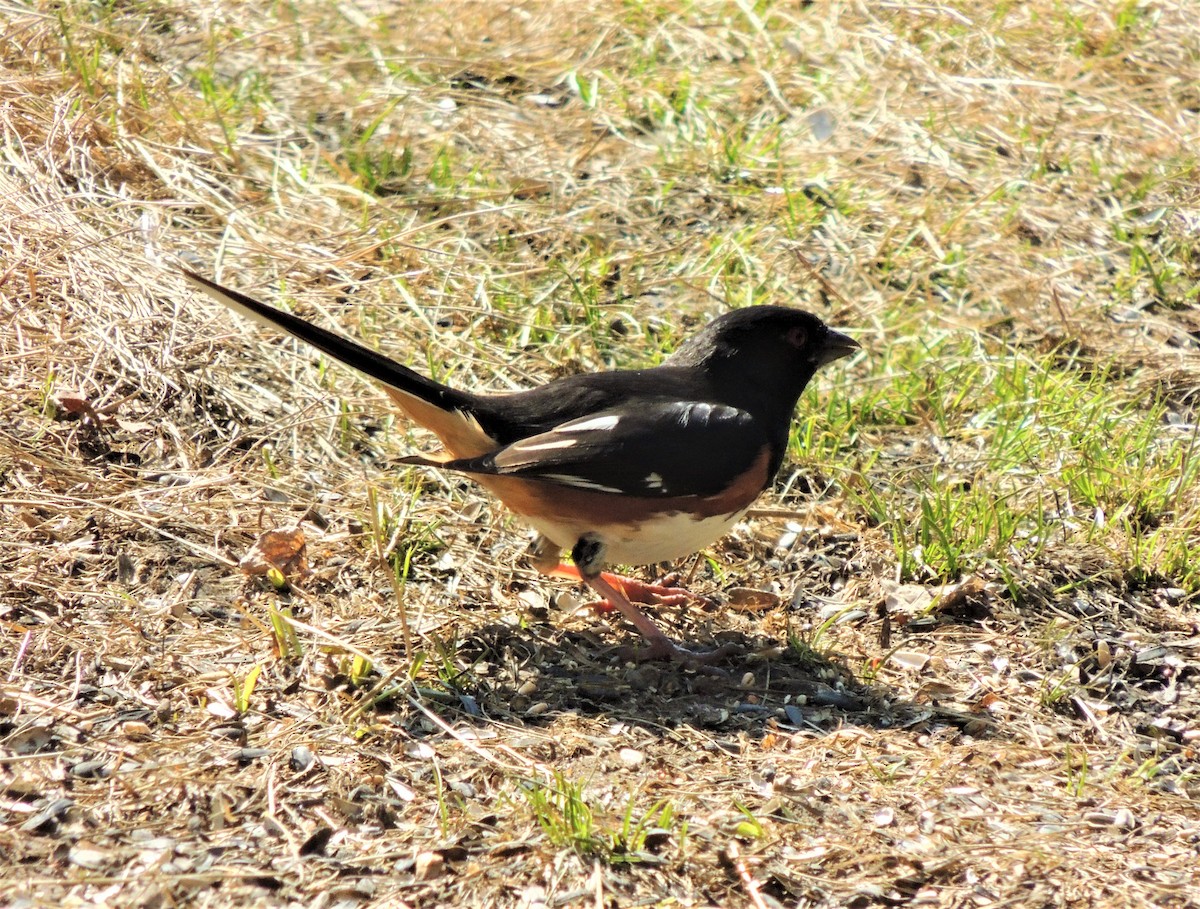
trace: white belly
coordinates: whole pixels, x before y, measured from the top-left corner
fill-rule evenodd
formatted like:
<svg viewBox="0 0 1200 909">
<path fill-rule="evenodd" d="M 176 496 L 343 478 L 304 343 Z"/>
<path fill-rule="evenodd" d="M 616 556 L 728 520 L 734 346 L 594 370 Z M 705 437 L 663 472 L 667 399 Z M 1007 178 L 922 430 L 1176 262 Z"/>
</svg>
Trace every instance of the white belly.
<svg viewBox="0 0 1200 909">
<path fill-rule="evenodd" d="M 523 518 L 540 533 L 564 550 L 570 551 L 581 537 L 588 534 L 598 537 L 606 546 L 605 561 L 611 565 L 643 565 L 679 559 L 703 549 L 722 537 L 743 517 L 747 508 L 731 514 L 697 518 L 685 513 L 661 514 L 647 520 L 635 529 L 620 526 L 576 527 Z"/>
</svg>

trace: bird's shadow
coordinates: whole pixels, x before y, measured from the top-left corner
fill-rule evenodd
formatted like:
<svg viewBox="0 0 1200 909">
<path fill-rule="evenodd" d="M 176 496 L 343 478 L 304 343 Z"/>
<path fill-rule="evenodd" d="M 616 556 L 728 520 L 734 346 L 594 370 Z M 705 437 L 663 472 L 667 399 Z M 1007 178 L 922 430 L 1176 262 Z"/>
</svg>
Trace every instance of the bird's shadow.
<svg viewBox="0 0 1200 909">
<path fill-rule="evenodd" d="M 457 668 L 438 673 L 440 711 L 466 722 L 496 720 L 540 726 L 565 713 L 628 722 L 661 731 L 687 725 L 717 733 L 761 736 L 773 731 L 803 729 L 825 731 L 848 725 L 878 729 L 903 728 L 918 731 L 952 726 L 979 738 L 1002 734 L 990 716 L 900 697 L 879 683 L 860 680 L 836 654 L 777 644 L 737 632 L 721 633 L 721 644 L 733 644 L 737 652 L 718 663 L 711 672 L 668 661 L 637 661 L 630 645 L 621 646 L 592 633 L 493 623 L 433 644 L 443 666 Z"/>
</svg>

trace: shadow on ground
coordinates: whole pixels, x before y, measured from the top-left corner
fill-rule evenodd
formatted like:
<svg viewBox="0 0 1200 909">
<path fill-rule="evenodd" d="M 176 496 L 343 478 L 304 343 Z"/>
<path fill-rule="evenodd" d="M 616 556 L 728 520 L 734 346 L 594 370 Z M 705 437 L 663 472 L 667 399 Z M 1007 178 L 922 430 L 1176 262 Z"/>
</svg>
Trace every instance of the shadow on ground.
<svg viewBox="0 0 1200 909">
<path fill-rule="evenodd" d="M 440 700 L 463 715 L 536 725 L 567 712 L 593 717 L 606 717 L 664 731 L 685 725 L 719 734 L 737 733 L 757 738 L 774 731 L 802 729 L 825 731 L 849 725 L 879 729 L 906 728 L 924 732 L 933 725 L 957 727 L 976 736 L 1000 733 L 991 717 L 897 697 L 884 686 L 861 682 L 836 655 L 788 647 L 738 632 L 722 632 L 720 643 L 736 645 L 738 653 L 724 659 L 710 672 L 661 661 L 635 661 L 630 645 L 612 646 L 590 632 L 551 631 L 545 626 L 515 627 L 494 622 L 441 646 L 454 651 L 463 671 L 440 675 Z"/>
</svg>

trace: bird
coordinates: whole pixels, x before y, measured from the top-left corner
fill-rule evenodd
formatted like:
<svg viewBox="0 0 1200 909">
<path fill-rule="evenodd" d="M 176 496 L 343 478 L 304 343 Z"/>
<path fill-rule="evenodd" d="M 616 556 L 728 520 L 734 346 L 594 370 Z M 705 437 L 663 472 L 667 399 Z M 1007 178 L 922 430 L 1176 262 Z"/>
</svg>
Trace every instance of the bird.
<svg viewBox="0 0 1200 909">
<path fill-rule="evenodd" d="M 677 643 L 634 603 L 651 604 L 679 594 L 679 588 L 645 584 L 604 570 L 607 565 L 647 565 L 678 560 L 706 548 L 728 532 L 772 482 L 784 461 L 792 417 L 801 394 L 820 367 L 860 351 L 860 345 L 813 314 L 796 308 L 765 304 L 734 309 L 714 318 L 657 366 L 567 375 L 527 390 L 489 394 L 476 393 L 439 383 L 374 350 L 181 266 L 182 274 L 193 287 L 242 316 L 297 337 L 328 356 L 376 380 L 401 414 L 438 436 L 444 451 L 402 457 L 400 463 L 463 474 L 490 492 L 538 534 L 530 550 L 534 567 L 547 575 L 579 579 L 630 622 L 647 642 L 639 658 L 669 660 L 694 666 L 710 664 L 728 655 L 724 647 L 704 653 Z M 559 561 L 563 551 L 571 554 L 571 565 Z"/>
</svg>

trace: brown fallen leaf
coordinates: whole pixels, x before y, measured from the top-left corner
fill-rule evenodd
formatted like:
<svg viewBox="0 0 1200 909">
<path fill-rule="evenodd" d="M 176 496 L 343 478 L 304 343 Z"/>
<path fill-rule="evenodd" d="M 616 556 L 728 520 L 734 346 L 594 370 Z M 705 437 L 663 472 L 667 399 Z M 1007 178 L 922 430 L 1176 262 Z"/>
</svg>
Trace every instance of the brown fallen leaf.
<svg viewBox="0 0 1200 909">
<path fill-rule="evenodd" d="M 931 611 L 943 614 L 986 616 L 989 612 L 987 585 L 980 577 L 971 576 L 957 584 L 945 586 L 930 607 Z"/>
<path fill-rule="evenodd" d="M 306 540 L 302 530 L 297 527 L 291 529 L 269 530 L 263 533 L 239 563 L 239 569 L 250 576 L 264 576 L 275 570 L 287 578 L 302 578 L 309 573 L 306 552 Z"/>
<path fill-rule="evenodd" d="M 55 400 L 58 407 L 65 412 L 82 418 L 98 426 L 103 419 L 84 396 L 73 392 L 63 392 L 56 395 Z"/>
<path fill-rule="evenodd" d="M 779 606 L 781 602 L 780 596 L 774 593 L 755 588 L 741 587 L 734 587 L 727 591 L 728 605 L 739 611 L 746 612 L 763 612 Z"/>
</svg>

